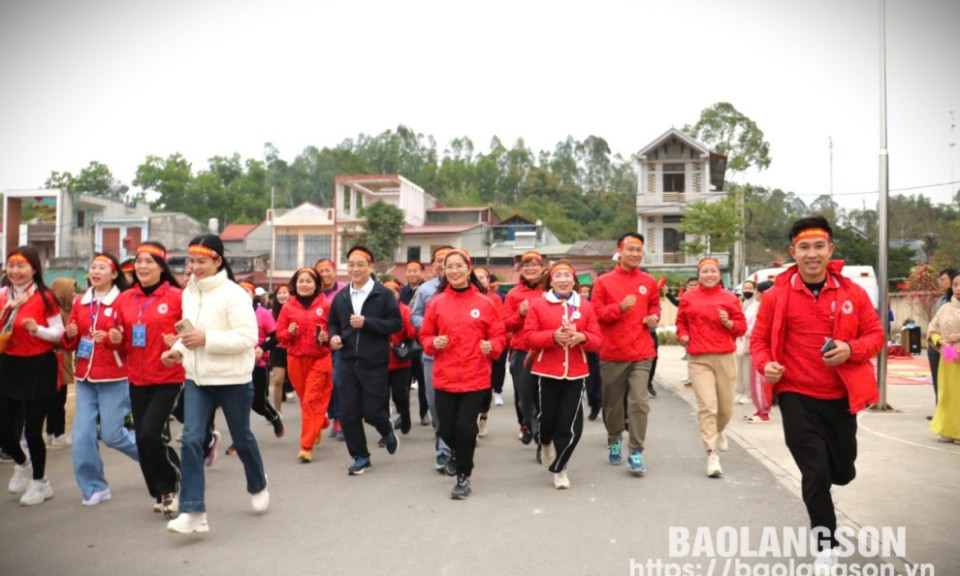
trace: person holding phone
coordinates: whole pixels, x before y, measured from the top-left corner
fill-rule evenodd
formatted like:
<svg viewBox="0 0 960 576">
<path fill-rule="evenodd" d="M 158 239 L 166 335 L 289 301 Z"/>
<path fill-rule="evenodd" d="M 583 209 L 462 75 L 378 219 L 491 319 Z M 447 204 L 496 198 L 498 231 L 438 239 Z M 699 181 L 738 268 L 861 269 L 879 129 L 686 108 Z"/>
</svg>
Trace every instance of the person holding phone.
<svg viewBox="0 0 960 576">
<path fill-rule="evenodd" d="M 836 517 L 830 486 L 849 484 L 855 477 L 857 413 L 878 400 L 877 380 L 871 360 L 885 345 L 884 331 L 878 315 L 865 290 L 842 274 L 843 261 L 831 261 L 834 250 L 832 227 L 823 215 L 798 219 L 789 230 L 789 252 L 797 263 L 775 277 L 773 288 L 765 292 L 750 341 L 754 367 L 771 383 L 778 398 L 786 443 L 802 476 L 802 494 L 812 528 L 826 530 L 827 537 L 817 544 L 819 551 L 814 566 L 817 574 L 830 572 L 837 562 Z"/>
<path fill-rule="evenodd" d="M 256 439 L 250 428 L 250 415 L 254 391 L 252 380 L 258 331 L 256 318 L 247 293 L 233 281 L 233 273 L 224 255 L 224 246 L 219 236 L 208 234 L 191 239 L 188 254 L 192 273 L 187 287 L 182 294 L 182 314 L 181 332 L 173 347 L 162 354 L 161 359 L 166 367 L 182 363 L 186 371 L 184 387 L 184 428 L 182 454 L 183 483 L 179 505 L 180 515 L 166 524 L 169 532 L 183 534 L 209 532 L 206 511 L 204 461 L 206 450 L 205 439 L 209 421 L 217 407 L 221 407 L 246 478 L 246 492 L 251 495 L 251 507 L 255 513 L 265 513 L 269 504 L 266 474 Z"/>
<path fill-rule="evenodd" d="M 277 324 L 277 339 L 287 350 L 287 373 L 301 403 L 301 418 L 302 422 L 298 458 L 301 463 L 308 463 L 312 461 L 314 446 L 322 440 L 322 431 L 327 425 L 327 410 L 333 387 L 329 324 L 330 303 L 322 294 L 320 277 L 315 269 L 306 267 L 298 270 L 290 280 L 289 290 L 294 294 L 282 308 Z"/>
<path fill-rule="evenodd" d="M 714 258 L 704 258 L 698 264 L 699 287 L 681 299 L 676 321 L 678 341 L 687 349 L 689 373 L 698 405 L 698 418 L 700 434 L 707 453 L 707 475 L 712 478 L 720 477 L 722 473 L 718 451 L 726 451 L 728 444 L 724 431 L 733 414 L 737 369 L 735 354 L 737 338 L 746 333 L 746 320 L 739 301 L 733 293 L 725 290 L 722 284 L 719 262 Z"/>
</svg>

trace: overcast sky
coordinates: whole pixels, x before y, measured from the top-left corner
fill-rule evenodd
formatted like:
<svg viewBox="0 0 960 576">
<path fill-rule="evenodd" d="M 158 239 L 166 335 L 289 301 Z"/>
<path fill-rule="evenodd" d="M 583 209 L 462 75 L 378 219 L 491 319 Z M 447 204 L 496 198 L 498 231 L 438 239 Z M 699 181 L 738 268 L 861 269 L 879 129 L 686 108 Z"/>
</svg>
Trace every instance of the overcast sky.
<svg viewBox="0 0 960 576">
<path fill-rule="evenodd" d="M 829 138 L 833 138 L 833 188 L 842 206 L 871 208 L 877 200 L 879 141 L 879 0 L 803 0 L 504 2 L 166 0 L 162 2 L 107 0 L 69 1 L 21 0 L 0 6 L 0 189 L 39 188 L 52 170 L 77 173 L 92 160 L 105 163 L 117 177 L 129 184 L 147 155 L 183 154 L 200 170 L 214 154 L 262 158 L 264 142 L 273 142 L 288 161 L 309 145 L 333 146 L 360 133 L 375 134 L 402 124 L 436 138 L 441 149 L 454 137 L 467 136 L 484 152 L 495 134 L 508 146 L 521 136 L 533 150 L 549 149 L 569 135 L 581 140 L 592 134 L 606 139 L 615 153 L 634 154 L 668 128 L 696 122 L 702 109 L 725 100 L 758 123 L 771 145 L 772 165 L 763 173 L 745 175 L 749 181 L 799 193 L 807 203 L 831 189 Z M 892 190 L 941 184 L 912 191 L 948 203 L 960 174 L 960 132 L 951 129 L 950 110 L 960 120 L 960 0 L 888 0 L 887 5 L 888 134 Z"/>
</svg>

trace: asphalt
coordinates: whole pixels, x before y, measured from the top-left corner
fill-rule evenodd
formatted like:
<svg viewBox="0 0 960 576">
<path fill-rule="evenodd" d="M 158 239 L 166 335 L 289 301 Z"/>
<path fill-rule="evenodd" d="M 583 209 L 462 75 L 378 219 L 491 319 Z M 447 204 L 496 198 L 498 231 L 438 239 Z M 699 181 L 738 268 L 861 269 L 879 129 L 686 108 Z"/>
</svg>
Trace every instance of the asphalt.
<svg viewBox="0 0 960 576">
<path fill-rule="evenodd" d="M 57 493 L 53 499 L 37 507 L 20 507 L 14 494 L 0 497 L 0 575 L 28 575 L 411 574 L 671 574 L 686 567 L 691 574 L 738 574 L 810 562 L 809 558 L 729 558 L 719 555 L 671 556 L 670 530 L 701 528 L 714 536 L 726 528 L 749 531 L 749 548 L 757 549 L 763 528 L 804 528 L 808 522 L 799 494 L 799 475 L 784 445 L 777 410 L 770 425 L 749 425 L 742 420 L 752 407 L 740 404 L 729 430 L 730 450 L 722 455 L 723 479 L 708 479 L 690 390 L 680 383 L 686 372 L 679 347 L 662 347 L 645 453 L 648 475 L 639 479 L 607 463 L 605 432 L 601 422 L 585 422 L 585 433 L 569 467 L 571 490 L 554 491 L 551 474 L 536 464 L 533 449 L 518 442 L 509 378 L 505 406 L 491 409 L 489 436 L 479 441 L 471 498 L 459 502 L 448 498 L 454 481 L 433 471 L 433 438 L 429 428 L 416 425 L 393 457 L 375 447 L 376 432 L 369 428 L 374 468 L 359 478 L 346 475 L 350 459 L 341 440 L 324 439 L 310 465 L 296 462 L 299 415 L 296 401 L 283 404 L 289 432 L 283 439 L 274 438 L 270 426 L 257 415 L 251 415 L 269 478 L 271 505 L 266 515 L 252 513 L 239 460 L 222 454 L 206 474 L 209 534 L 185 536 L 166 533 L 164 520 L 153 510 L 137 465 L 114 451 L 102 450 L 113 499 L 94 507 L 81 506 L 68 449 L 50 450 L 47 473 Z M 960 574 L 960 559 L 955 545 L 960 446 L 940 444 L 926 430 L 926 415 L 932 412 L 932 393 L 928 385 L 892 385 L 889 396 L 896 413 L 865 413 L 860 417 L 858 478 L 838 492 L 841 524 L 852 527 L 904 527 L 907 551 L 903 558 L 849 558 L 845 563 L 892 568 L 903 574 L 915 563 L 930 563 L 938 574 Z"/>
</svg>

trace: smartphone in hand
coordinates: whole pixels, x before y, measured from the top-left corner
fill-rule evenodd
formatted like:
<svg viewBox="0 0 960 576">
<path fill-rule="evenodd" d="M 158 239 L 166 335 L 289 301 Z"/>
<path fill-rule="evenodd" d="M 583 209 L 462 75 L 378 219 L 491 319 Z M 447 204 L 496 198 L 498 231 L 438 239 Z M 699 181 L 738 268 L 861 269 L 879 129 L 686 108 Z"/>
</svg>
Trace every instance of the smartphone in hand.
<svg viewBox="0 0 960 576">
<path fill-rule="evenodd" d="M 828 338 L 823 346 L 820 351 L 822 356 L 830 351 L 837 348 L 837 344 L 835 342 L 832 338 Z"/>
<path fill-rule="evenodd" d="M 178 334 L 183 334 L 194 330 L 194 326 L 192 324 L 189 319 L 182 319 L 176 323 L 175 322 L 174 328 Z"/>
</svg>

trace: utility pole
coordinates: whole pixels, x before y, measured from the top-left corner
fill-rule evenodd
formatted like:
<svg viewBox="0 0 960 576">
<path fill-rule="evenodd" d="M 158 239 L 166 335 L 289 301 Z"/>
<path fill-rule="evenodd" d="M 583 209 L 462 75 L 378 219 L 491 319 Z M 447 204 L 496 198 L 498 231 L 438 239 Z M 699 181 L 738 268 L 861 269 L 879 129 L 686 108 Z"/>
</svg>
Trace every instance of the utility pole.
<svg viewBox="0 0 960 576">
<path fill-rule="evenodd" d="M 833 152 L 833 145 L 832 136 L 828 136 L 829 144 L 829 156 L 830 178 L 830 188 L 829 186 L 831 200 L 833 199 L 834 193 L 834 180 L 833 175 L 834 171 Z"/>
<path fill-rule="evenodd" d="M 274 220 L 275 222 L 275 186 L 271 186 L 271 197 L 270 218 L 269 218 L 271 234 L 271 242 L 270 271 L 268 279 L 268 286 L 269 292 L 273 293 L 273 284 L 275 267 L 276 253 L 276 237 Z"/>
<path fill-rule="evenodd" d="M 887 142 L 886 58 L 885 0 L 880 0 L 880 118 L 879 215 L 878 245 L 879 249 L 878 266 L 879 296 L 879 312 L 884 335 L 884 343 L 878 358 L 877 372 L 879 391 L 879 402 L 871 408 L 875 411 L 893 411 L 887 401 L 887 366 L 889 333 L 888 312 L 889 307 L 888 294 L 888 278 L 887 267 L 889 234 L 888 229 L 889 158 Z"/>
</svg>

